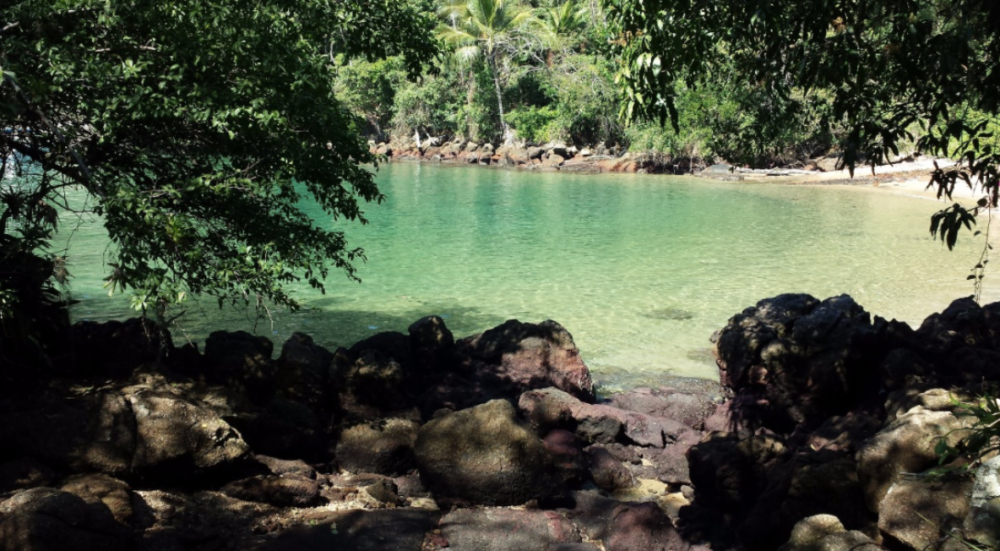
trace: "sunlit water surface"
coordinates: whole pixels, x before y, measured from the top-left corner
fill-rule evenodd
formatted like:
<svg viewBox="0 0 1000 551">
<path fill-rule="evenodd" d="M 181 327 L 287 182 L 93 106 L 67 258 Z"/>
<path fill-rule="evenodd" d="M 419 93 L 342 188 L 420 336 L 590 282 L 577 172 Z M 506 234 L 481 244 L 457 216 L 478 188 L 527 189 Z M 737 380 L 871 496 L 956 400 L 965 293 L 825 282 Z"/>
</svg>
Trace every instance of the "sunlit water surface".
<svg viewBox="0 0 1000 551">
<path fill-rule="evenodd" d="M 512 318 L 528 321 L 557 320 L 571 332 L 598 382 L 607 390 L 655 382 L 664 374 L 717 377 L 708 338 L 734 314 L 766 297 L 788 292 L 806 292 L 822 298 L 847 292 L 871 313 L 916 324 L 972 289 L 966 278 L 982 247 L 968 237 L 951 253 L 928 237 L 928 218 L 942 205 L 933 201 L 864 189 L 719 182 L 643 175 L 576 175 L 404 164 L 382 166 L 378 179 L 387 202 L 367 207 L 370 226 L 345 225 L 351 243 L 366 249 L 368 261 L 358 269 L 364 283 L 356 284 L 336 273 L 328 280 L 326 296 L 302 286 L 296 289 L 306 308 L 296 314 L 274 310 L 271 320 L 254 321 L 251 313 L 219 310 L 213 301 L 190 302 L 175 338 L 202 341 L 212 329 L 257 331 L 280 343 L 296 330 L 310 334 L 325 347 L 345 346 L 380 331 L 404 331 L 412 321 L 429 314 L 441 315 L 458 337 L 475 333 Z M 78 221 L 66 215 L 60 240 L 70 239 L 70 266 L 76 319 L 104 320 L 132 316 L 124 297 L 109 298 L 102 288 L 107 237 L 97 220 Z M 988 278 L 984 300 L 998 300 L 1000 289 Z"/>
</svg>

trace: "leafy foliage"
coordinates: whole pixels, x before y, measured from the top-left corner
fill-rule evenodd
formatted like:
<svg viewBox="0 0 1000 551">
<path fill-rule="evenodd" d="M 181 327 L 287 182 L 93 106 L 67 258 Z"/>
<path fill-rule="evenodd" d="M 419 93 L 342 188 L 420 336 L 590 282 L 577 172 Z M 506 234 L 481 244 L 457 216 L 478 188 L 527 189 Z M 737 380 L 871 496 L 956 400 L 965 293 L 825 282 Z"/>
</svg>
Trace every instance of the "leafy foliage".
<svg viewBox="0 0 1000 551">
<path fill-rule="evenodd" d="M 615 31 L 614 50 L 622 61 L 616 78 L 626 98 L 622 113 L 628 120 L 649 119 L 680 125 L 678 83 L 694 88 L 709 82 L 720 68 L 732 67 L 731 77 L 745 93 L 733 96 L 743 110 L 753 112 L 761 105 L 774 106 L 778 125 L 785 123 L 781 115 L 803 103 L 825 108 L 824 123 L 829 128 L 842 127 L 839 143 L 845 164 L 852 170 L 861 163 L 881 164 L 898 155 L 902 144 L 914 142 L 920 152 L 963 160 L 957 170 L 936 170 L 930 183 L 949 199 L 958 180 L 985 192 L 986 204 L 969 209 L 969 215 L 997 205 L 999 153 L 991 128 L 1000 113 L 1000 73 L 994 69 L 1000 56 L 1000 4 L 978 0 L 891 0 L 803 1 L 725 0 L 709 3 L 693 3 L 686 0 L 605 0 L 609 18 Z M 938 236 L 952 244 L 957 225 L 966 225 L 967 216 L 943 214 L 936 226 Z M 762 119 L 734 131 L 766 135 L 767 121 Z"/>
<path fill-rule="evenodd" d="M 411 75 L 419 74 L 421 62 L 436 55 L 431 22 L 416 5 L 390 0 L 328 3 L 322 0 L 272 1 L 171 0 L 125 4 L 91 0 L 20 0 L 0 7 L 0 59 L 4 76 L 0 91 L 4 132 L 0 137 L 0 157 L 18 158 L 44 176 L 28 191 L 21 178 L 5 181 L 2 230 L 6 245 L 24 250 L 39 224 L 39 215 L 23 205 L 47 204 L 67 207 L 60 194 L 67 186 L 79 186 L 95 198 L 94 212 L 102 216 L 115 248 L 110 252 L 108 285 L 112 291 L 134 290 L 137 308 L 157 310 L 194 292 L 216 296 L 220 303 L 264 300 L 295 306 L 283 285 L 301 278 L 320 290 L 331 265 L 354 275 L 352 264 L 364 251 L 349 247 L 342 232 L 329 229 L 328 220 L 311 220 L 296 205 L 307 196 L 315 199 L 331 219 L 365 220 L 359 201 L 380 201 L 371 171 L 360 165 L 375 161 L 360 138 L 359 121 L 332 91 L 333 59 L 398 57 L 401 68 Z"/>
</svg>

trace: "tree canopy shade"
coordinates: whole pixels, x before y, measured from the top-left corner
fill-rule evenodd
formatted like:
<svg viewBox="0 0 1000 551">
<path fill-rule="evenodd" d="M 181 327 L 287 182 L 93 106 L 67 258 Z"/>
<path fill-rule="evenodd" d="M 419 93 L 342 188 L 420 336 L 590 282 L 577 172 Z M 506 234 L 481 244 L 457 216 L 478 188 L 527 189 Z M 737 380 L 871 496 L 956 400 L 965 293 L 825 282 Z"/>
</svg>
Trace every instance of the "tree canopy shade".
<svg viewBox="0 0 1000 551">
<path fill-rule="evenodd" d="M 363 252 L 349 247 L 342 232 L 330 230 L 326 220 L 312 221 L 298 206 L 303 199 L 313 198 L 331 218 L 365 221 L 360 202 L 381 200 L 372 172 L 362 165 L 375 162 L 357 128 L 359 121 L 343 107 L 333 91 L 333 57 L 398 57 L 412 76 L 437 53 L 433 22 L 420 3 L 395 0 L 12 0 L 0 6 L 0 155 L 4 167 L 0 188 L 0 308 L 10 310 L 12 279 L 3 277 L 22 269 L 16 259 L 32 255 L 56 224 L 55 207 L 65 206 L 67 187 L 85 188 L 111 237 L 109 284 L 112 290 L 133 290 L 137 308 L 157 307 L 184 299 L 186 293 L 203 293 L 225 301 L 265 300 L 294 305 L 283 285 L 300 278 L 320 289 L 331 265 L 354 275 L 352 264 Z"/>
<path fill-rule="evenodd" d="M 824 123 L 843 125 L 842 160 L 852 171 L 858 163 L 880 164 L 898 153 L 901 144 L 911 140 L 924 153 L 963 159 L 958 170 L 938 170 L 933 178 L 941 196 L 949 197 L 960 179 L 985 191 L 988 197 L 969 212 L 957 204 L 935 217 L 932 230 L 953 246 L 959 226 L 968 225 L 974 210 L 997 205 L 999 150 L 995 133 L 1000 107 L 1000 3 L 980 0 L 605 0 L 608 16 L 616 32 L 614 48 L 621 61 L 617 80 L 625 96 L 622 113 L 628 119 L 644 118 L 677 121 L 676 92 L 679 82 L 693 87 L 724 75 L 747 89 L 745 110 L 792 109 L 819 97 L 826 106 Z"/>
</svg>

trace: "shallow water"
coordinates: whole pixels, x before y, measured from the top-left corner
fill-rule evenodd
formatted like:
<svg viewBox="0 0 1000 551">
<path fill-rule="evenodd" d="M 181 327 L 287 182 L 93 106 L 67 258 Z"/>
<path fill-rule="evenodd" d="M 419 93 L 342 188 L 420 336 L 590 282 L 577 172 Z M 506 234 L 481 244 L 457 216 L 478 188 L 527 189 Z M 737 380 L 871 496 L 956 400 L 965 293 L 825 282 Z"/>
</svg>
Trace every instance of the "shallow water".
<svg viewBox="0 0 1000 551">
<path fill-rule="evenodd" d="M 733 315 L 763 298 L 786 292 L 806 292 L 822 298 L 847 292 L 871 313 L 916 324 L 954 299 L 972 293 L 966 277 L 979 254 L 978 243 L 967 237 L 950 253 L 927 234 L 929 216 L 943 205 L 933 201 L 853 188 L 715 182 L 659 176 L 554 174 L 396 163 L 382 167 L 378 177 L 387 202 L 367 208 L 370 226 L 347 226 L 351 243 L 366 248 L 368 263 L 360 267 L 361 285 L 332 274 L 325 295 L 303 288 L 298 295 L 307 308 L 297 313 L 273 312 L 273 321 L 254 321 L 251 314 L 218 310 L 213 302 L 191 303 L 175 339 L 202 341 L 211 329 L 252 330 L 271 337 L 278 345 L 294 331 L 306 332 L 327 347 L 347 345 L 382 330 L 405 331 L 410 322 L 429 314 L 441 315 L 458 337 L 481 331 L 512 317 L 526 321 L 558 320 L 572 333 L 597 381 L 607 389 L 655 383 L 663 373 L 716 378 L 708 338 Z M 76 319 L 123 318 L 131 314 L 123 297 L 108 298 L 101 287 L 106 236 L 96 221 L 65 220 L 61 240 L 71 237 L 70 262 Z M 1000 300 L 1000 289 L 989 276 L 984 301 Z"/>
</svg>

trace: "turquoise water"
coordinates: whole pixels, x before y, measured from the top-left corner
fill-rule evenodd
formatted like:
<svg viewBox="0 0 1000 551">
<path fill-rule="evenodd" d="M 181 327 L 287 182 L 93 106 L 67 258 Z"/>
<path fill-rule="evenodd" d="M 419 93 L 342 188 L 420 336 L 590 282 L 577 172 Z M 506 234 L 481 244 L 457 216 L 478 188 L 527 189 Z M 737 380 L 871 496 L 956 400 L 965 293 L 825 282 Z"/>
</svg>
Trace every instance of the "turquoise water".
<svg viewBox="0 0 1000 551">
<path fill-rule="evenodd" d="M 441 315 L 458 337 L 481 331 L 512 317 L 526 321 L 558 320 L 572 333 L 596 379 L 607 388 L 653 383 L 665 373 L 716 378 L 707 340 L 728 318 L 760 299 L 784 292 L 807 292 L 822 298 L 847 292 L 872 313 L 914 324 L 972 290 L 965 278 L 979 253 L 975 242 L 966 238 L 950 253 L 927 234 L 928 219 L 941 203 L 868 189 L 719 182 L 644 175 L 572 175 L 396 163 L 381 167 L 379 181 L 388 201 L 368 207 L 370 226 L 347 226 L 350 243 L 366 248 L 368 263 L 360 267 L 361 285 L 332 274 L 325 296 L 305 288 L 298 294 L 307 308 L 297 313 L 273 311 L 271 320 L 254 320 L 252 312 L 219 311 L 212 301 L 190 303 L 175 338 L 201 341 L 211 329 L 251 329 L 280 343 L 293 331 L 305 331 L 326 347 L 347 345 L 382 330 L 404 331 L 411 322 L 427 314 Z M 130 316 L 124 298 L 108 298 L 101 286 L 107 238 L 95 220 L 64 221 L 64 238 L 75 228 L 69 246 L 76 319 L 106 319 Z M 1000 299 L 1000 290 L 989 278 L 984 300 Z"/>
</svg>

